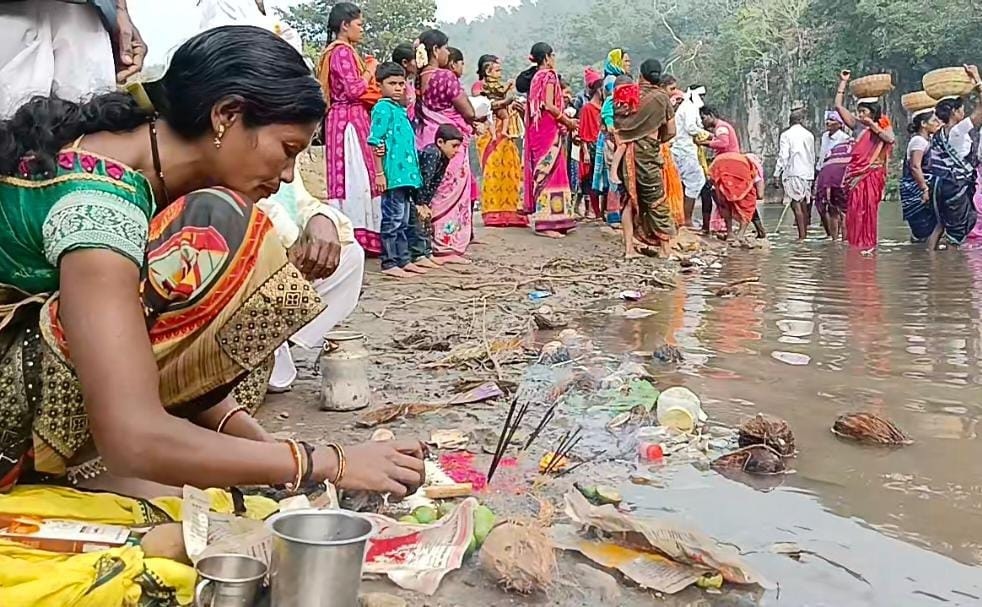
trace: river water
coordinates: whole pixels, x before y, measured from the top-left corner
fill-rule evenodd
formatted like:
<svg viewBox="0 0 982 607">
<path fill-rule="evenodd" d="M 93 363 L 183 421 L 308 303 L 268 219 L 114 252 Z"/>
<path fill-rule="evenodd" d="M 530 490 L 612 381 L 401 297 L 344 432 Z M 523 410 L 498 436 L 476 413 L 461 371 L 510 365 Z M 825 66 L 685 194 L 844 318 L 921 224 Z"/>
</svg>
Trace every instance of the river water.
<svg viewBox="0 0 982 607">
<path fill-rule="evenodd" d="M 643 513 L 683 520 L 725 542 L 735 543 L 779 588 L 753 598 L 759 605 L 982 605 L 982 400 L 982 250 L 930 253 L 910 243 L 896 205 L 884 204 L 881 214 L 881 248 L 873 257 L 818 239 L 793 243 L 789 224 L 768 250 L 731 251 L 720 268 L 684 278 L 682 289 L 639 304 L 658 313 L 643 320 L 616 320 L 596 328 L 595 341 L 606 351 L 649 351 L 666 342 L 678 346 L 687 359 L 675 369 L 658 373 L 658 386 L 685 385 L 700 395 L 709 417 L 734 425 L 759 412 L 774 414 L 791 423 L 800 453 L 780 486 L 765 491 L 687 466 L 667 466 L 661 472 L 663 487 L 630 488 L 629 495 Z M 839 441 L 829 430 L 839 413 L 864 410 L 877 412 L 893 420 L 917 441 L 904 449 L 869 448 Z M 754 276 L 761 282 L 741 296 L 725 299 L 712 295 L 718 287 Z M 807 552 L 799 561 L 773 553 L 776 544 L 790 543 Z M 775 225 L 781 208 L 771 205 L 763 215 L 769 229 Z"/>
</svg>

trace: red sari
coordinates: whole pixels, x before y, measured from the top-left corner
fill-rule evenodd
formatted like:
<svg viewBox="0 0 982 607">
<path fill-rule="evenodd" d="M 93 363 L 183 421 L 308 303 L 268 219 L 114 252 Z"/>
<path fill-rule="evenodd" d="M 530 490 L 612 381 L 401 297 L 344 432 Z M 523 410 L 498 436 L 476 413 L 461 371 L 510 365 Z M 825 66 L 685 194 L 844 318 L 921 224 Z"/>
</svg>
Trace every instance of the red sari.
<svg viewBox="0 0 982 607">
<path fill-rule="evenodd" d="M 864 129 L 854 145 L 850 162 L 847 168 L 843 184 L 847 194 L 846 235 L 850 245 L 866 250 L 876 248 L 878 241 L 878 208 L 883 198 L 886 185 L 887 173 L 886 163 L 894 144 L 887 144 L 868 129 Z M 880 128 L 887 128 L 891 125 L 888 119 L 883 118 L 880 123 Z"/>
<path fill-rule="evenodd" d="M 740 218 L 743 223 L 750 223 L 756 210 L 757 198 L 756 182 L 759 177 L 758 169 L 751 160 L 744 154 L 730 152 L 718 155 L 711 165 L 709 171 L 709 176 L 713 183 L 719 196 Z"/>
</svg>

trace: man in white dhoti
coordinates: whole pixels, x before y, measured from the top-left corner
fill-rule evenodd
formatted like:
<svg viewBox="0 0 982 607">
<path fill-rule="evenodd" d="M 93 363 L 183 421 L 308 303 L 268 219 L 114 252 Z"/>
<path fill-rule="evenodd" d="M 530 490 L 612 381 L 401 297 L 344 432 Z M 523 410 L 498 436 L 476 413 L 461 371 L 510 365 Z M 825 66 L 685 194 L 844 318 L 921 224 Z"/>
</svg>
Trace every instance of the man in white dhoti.
<svg viewBox="0 0 982 607">
<path fill-rule="evenodd" d="M 56 96 L 69 101 L 80 101 L 96 94 L 107 92 L 141 70 L 147 48 L 129 16 L 126 0 L 21 0 L 0 3 L 0 119 L 12 116 L 15 110 L 35 96 Z"/>
<path fill-rule="evenodd" d="M 291 259 L 311 282 L 327 306 L 316 319 L 293 336 L 290 343 L 309 350 L 318 350 L 324 346 L 325 336 L 352 313 L 357 305 L 363 281 L 365 253 L 355 239 L 352 223 L 343 213 L 323 203 L 309 193 L 303 183 L 298 165 L 293 183 L 282 185 L 277 194 L 257 204 L 269 216 L 284 245 L 291 253 Z M 302 53 L 302 41 L 294 29 L 277 18 L 266 16 L 262 0 L 200 0 L 201 31 L 227 25 L 254 25 L 274 32 Z M 276 350 L 273 370 L 268 382 L 268 391 L 281 392 L 288 391 L 298 375 L 288 343 Z M 252 408 L 261 404 L 266 387 L 251 385 L 236 397 Z M 301 234 L 317 234 L 317 242 L 301 242 Z M 320 222 L 324 219 L 330 220 L 313 230 L 307 229 L 312 221 Z M 324 255 L 330 258 L 324 266 Z M 245 393 L 255 391 L 262 394 Z"/>
<path fill-rule="evenodd" d="M 783 187 L 785 204 L 791 204 L 797 228 L 799 240 L 805 240 L 810 222 L 812 187 L 815 177 L 816 156 L 815 149 L 815 136 L 803 126 L 805 111 L 801 108 L 796 108 L 790 113 L 790 127 L 781 134 L 779 142 L 779 150 L 774 179 L 781 178 Z"/>
<path fill-rule="evenodd" d="M 685 224 L 692 226 L 692 216 L 696 199 L 699 198 L 706 183 L 706 177 L 699 159 L 695 138 L 705 132 L 701 123 L 699 110 L 703 105 L 701 96 L 706 92 L 702 86 L 687 90 L 683 101 L 676 110 L 675 119 L 677 135 L 671 144 L 671 151 L 683 184 Z"/>
</svg>

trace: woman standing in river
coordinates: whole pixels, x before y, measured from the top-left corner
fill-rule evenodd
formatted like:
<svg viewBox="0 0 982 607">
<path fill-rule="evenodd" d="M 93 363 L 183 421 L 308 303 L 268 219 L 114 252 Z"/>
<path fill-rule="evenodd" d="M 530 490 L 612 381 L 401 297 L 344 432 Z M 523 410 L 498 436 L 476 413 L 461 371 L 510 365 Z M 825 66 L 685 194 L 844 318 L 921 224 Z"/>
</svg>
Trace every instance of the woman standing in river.
<svg viewBox="0 0 982 607">
<path fill-rule="evenodd" d="M 361 10 L 352 3 L 342 2 L 333 6 L 328 19 L 328 30 L 333 39 L 321 56 L 318 73 L 328 106 L 324 126 L 327 190 L 328 203 L 340 209 L 353 222 L 356 238 L 368 254 L 381 254 L 381 192 L 376 191 L 375 165 L 367 141 L 370 124 L 369 118 L 370 88 L 375 69 L 363 60 L 355 48 L 364 38 L 364 23 Z"/>
<path fill-rule="evenodd" d="M 932 141 L 932 160 L 929 170 L 935 207 L 946 238 L 953 245 L 962 245 L 976 226 L 978 215 L 973 201 L 976 185 L 975 167 L 977 160 L 973 156 L 972 132 L 982 126 L 982 103 L 978 104 L 971 116 L 966 117 L 963 100 L 959 98 L 949 98 L 940 100 L 935 109 L 935 113 L 943 125 Z M 973 83 L 974 90 L 982 93 L 982 83 L 977 66 L 965 66 L 966 70 Z M 933 248 L 938 246 L 940 233 L 928 243 Z"/>
<path fill-rule="evenodd" d="M 936 243 L 941 231 L 932 201 L 931 192 L 925 169 L 929 166 L 931 142 L 940 125 L 933 108 L 927 108 L 913 114 L 909 127 L 910 137 L 905 156 L 902 178 L 900 182 L 900 196 L 904 219 L 908 222 L 913 240 L 920 242 L 930 240 Z"/>
<path fill-rule="evenodd" d="M 887 163 L 895 143 L 895 136 L 889 119 L 883 115 L 881 103 L 875 98 L 864 98 L 859 100 L 856 113 L 850 112 L 844 105 L 846 87 L 850 78 L 850 72 L 846 69 L 840 73 L 840 81 L 835 98 L 835 107 L 843 121 L 853 132 L 855 142 L 844 180 L 847 196 L 846 237 L 852 246 L 868 251 L 876 248 L 878 241 L 878 209 L 884 195 L 887 175 Z"/>
</svg>

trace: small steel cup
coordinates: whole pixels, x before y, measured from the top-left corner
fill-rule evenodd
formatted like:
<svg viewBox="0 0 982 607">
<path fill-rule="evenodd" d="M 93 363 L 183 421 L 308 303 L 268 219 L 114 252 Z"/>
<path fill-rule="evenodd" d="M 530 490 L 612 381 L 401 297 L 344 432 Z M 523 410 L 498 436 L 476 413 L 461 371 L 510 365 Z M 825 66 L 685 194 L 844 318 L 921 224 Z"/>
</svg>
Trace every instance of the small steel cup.
<svg viewBox="0 0 982 607">
<path fill-rule="evenodd" d="M 196 568 L 200 581 L 195 590 L 195 607 L 252 607 L 268 570 L 266 564 L 259 560 L 245 555 L 223 554 L 206 557 L 197 562 Z"/>
</svg>

